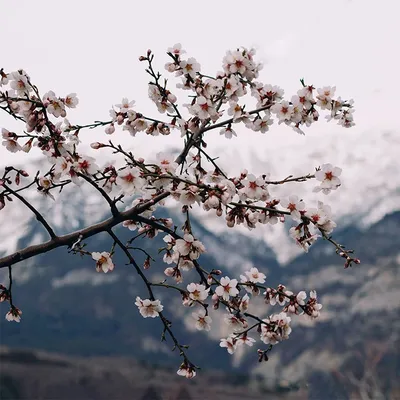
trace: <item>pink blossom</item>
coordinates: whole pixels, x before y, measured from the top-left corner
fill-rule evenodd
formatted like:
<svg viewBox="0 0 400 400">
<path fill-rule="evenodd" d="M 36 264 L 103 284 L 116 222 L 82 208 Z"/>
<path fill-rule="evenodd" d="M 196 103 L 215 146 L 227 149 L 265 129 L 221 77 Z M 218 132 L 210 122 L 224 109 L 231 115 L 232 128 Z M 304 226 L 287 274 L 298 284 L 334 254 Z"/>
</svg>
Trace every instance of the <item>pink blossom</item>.
<svg viewBox="0 0 400 400">
<path fill-rule="evenodd" d="M 193 319 L 194 318 L 196 322 L 195 327 L 196 325 L 196 329 L 201 330 L 210 331 L 212 319 L 207 314 L 206 316 L 206 311 L 203 309 L 198 310 L 200 311 L 194 312 L 192 314 Z"/>
<path fill-rule="evenodd" d="M 189 292 L 189 296 L 192 300 L 201 301 L 205 301 L 209 294 L 209 288 L 205 289 L 207 288 L 201 284 L 191 283 L 187 285 L 187 291 Z"/>
</svg>

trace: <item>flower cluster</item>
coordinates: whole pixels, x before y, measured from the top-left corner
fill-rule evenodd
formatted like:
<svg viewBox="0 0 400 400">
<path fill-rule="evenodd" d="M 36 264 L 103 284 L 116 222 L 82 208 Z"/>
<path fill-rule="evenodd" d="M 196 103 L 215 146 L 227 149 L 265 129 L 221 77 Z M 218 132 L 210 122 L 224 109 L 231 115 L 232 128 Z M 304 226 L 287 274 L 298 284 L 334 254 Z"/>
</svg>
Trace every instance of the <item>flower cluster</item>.
<svg viewBox="0 0 400 400">
<path fill-rule="evenodd" d="M 266 344 L 271 344 L 273 345 L 284 340 L 288 339 L 290 334 L 292 330 L 290 326 L 291 318 L 287 316 L 287 314 L 283 312 L 272 315 L 267 319 L 263 320 L 264 324 L 261 324 L 261 332 L 260 337 L 262 341 Z"/>
</svg>

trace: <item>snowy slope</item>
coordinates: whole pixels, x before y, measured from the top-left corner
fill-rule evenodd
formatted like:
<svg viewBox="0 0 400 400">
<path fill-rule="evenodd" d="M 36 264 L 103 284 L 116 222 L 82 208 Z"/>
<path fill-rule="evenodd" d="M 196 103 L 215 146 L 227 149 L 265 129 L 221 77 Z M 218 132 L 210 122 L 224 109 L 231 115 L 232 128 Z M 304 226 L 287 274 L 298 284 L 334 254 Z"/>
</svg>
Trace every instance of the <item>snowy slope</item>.
<svg viewBox="0 0 400 400">
<path fill-rule="evenodd" d="M 281 179 L 289 175 L 300 176 L 314 171 L 314 168 L 324 163 L 329 162 L 342 168 L 342 187 L 326 196 L 321 193 L 313 193 L 312 189 L 315 185 L 315 180 L 304 183 L 292 183 L 270 188 L 273 197 L 282 198 L 291 194 L 298 194 L 309 206 L 315 206 L 317 200 L 321 200 L 331 205 L 335 221 L 341 225 L 354 224 L 364 228 L 379 220 L 385 215 L 400 208 L 400 180 L 398 155 L 400 151 L 400 136 L 394 131 L 374 132 L 359 132 L 355 129 L 345 130 L 326 124 L 327 131 L 316 132 L 314 128 L 304 136 L 298 135 L 286 127 L 281 127 L 265 135 L 261 135 L 245 130 L 239 131 L 238 142 L 223 140 L 219 137 L 211 136 L 207 137 L 209 154 L 220 157 L 218 161 L 228 174 L 238 174 L 243 167 L 256 174 L 270 173 L 272 180 Z M 38 206 L 59 231 L 69 231 L 77 229 L 80 224 L 92 223 L 104 219 L 104 200 L 94 192 L 92 188 L 85 184 L 78 190 L 72 186 L 64 190 L 55 202 L 37 195 L 35 191 L 31 191 L 31 201 Z M 0 252 L 15 249 L 18 238 L 32 217 L 22 204 L 15 201 L 1 211 L 2 222 L 0 228 Z M 252 236 L 262 238 L 276 253 L 278 260 L 284 264 L 300 252 L 287 234 L 287 229 L 283 225 L 262 227 L 251 232 L 244 228 L 239 231 Z M 216 232 L 228 231 L 223 218 L 217 219 L 214 214 L 196 210 L 196 214 L 207 228 Z M 138 152 L 146 157 L 154 157 L 154 149 L 135 146 Z M 23 167 L 33 173 L 38 169 L 43 168 L 43 164 L 36 161 Z M 105 151 L 101 153 L 102 162 L 106 162 L 109 156 Z M 176 202 L 170 201 L 169 206 L 174 207 Z M 37 235 L 36 241 L 44 239 Z"/>
<path fill-rule="evenodd" d="M 290 175 L 301 176 L 314 171 L 315 167 L 328 162 L 343 169 L 341 177 L 342 185 L 339 189 L 327 195 L 311 192 L 316 182 L 312 180 L 306 183 L 291 183 L 271 188 L 270 192 L 274 197 L 281 198 L 297 193 L 309 206 L 315 206 L 318 199 L 331 205 L 335 221 L 340 225 L 355 224 L 361 228 L 365 228 L 392 212 L 400 209 L 400 163 L 399 159 L 400 149 L 400 137 L 396 131 L 370 132 L 357 132 L 357 130 L 330 129 L 318 132 L 313 131 L 305 136 L 296 135 L 287 128 L 280 127 L 279 132 L 263 136 L 250 135 L 248 143 L 241 143 L 240 147 L 227 145 L 222 147 L 218 144 L 210 147 L 209 154 L 220 156 L 220 163 L 228 172 L 237 174 L 240 170 L 237 166 L 244 166 L 254 174 L 271 173 L 271 180 L 282 179 Z M 279 260 L 284 264 L 299 251 L 287 237 L 287 233 L 283 226 L 276 227 L 266 226 L 262 234 L 264 239 L 277 253 Z M 215 225 L 215 218 L 202 219 L 209 228 L 225 230 L 224 223 Z M 259 236 L 261 231 L 257 230 L 248 234 Z M 252 142 L 257 139 L 257 146 Z"/>
</svg>

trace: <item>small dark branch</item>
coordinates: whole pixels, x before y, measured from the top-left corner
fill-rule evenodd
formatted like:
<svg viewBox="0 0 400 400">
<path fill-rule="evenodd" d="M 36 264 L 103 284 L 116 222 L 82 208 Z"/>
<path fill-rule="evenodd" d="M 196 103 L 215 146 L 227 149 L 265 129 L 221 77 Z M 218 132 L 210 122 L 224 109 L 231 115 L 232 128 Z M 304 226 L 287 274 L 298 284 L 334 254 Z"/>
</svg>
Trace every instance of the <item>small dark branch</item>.
<svg viewBox="0 0 400 400">
<path fill-rule="evenodd" d="M 127 257 L 138 273 L 144 282 L 147 288 L 149 293 L 149 297 L 151 300 L 155 300 L 153 293 L 151 289 L 150 283 L 138 264 L 136 262 L 126 246 L 125 246 L 111 229 L 107 230 L 108 234 L 112 237 L 115 243 L 117 244 Z"/>
<path fill-rule="evenodd" d="M 6 185 L 4 184 L 2 185 L 13 195 L 17 198 L 28 208 L 35 214 L 36 218 L 43 226 L 46 230 L 50 236 L 52 240 L 56 240 L 57 236 L 53 230 L 41 214 L 22 196 L 18 193 Z"/>
<path fill-rule="evenodd" d="M 89 177 L 77 171 L 77 175 L 81 177 L 91 185 L 98 191 L 99 191 L 109 205 L 113 216 L 116 217 L 120 214 L 116 206 L 115 201 L 112 200 L 102 187 L 98 186 L 96 182 L 92 181 Z"/>
<path fill-rule="evenodd" d="M 150 259 L 154 262 L 155 262 L 155 259 L 145 250 L 139 247 L 137 247 L 127 246 L 127 249 L 130 250 L 134 250 L 141 251 L 143 253 Z"/>
<path fill-rule="evenodd" d="M 242 331 L 238 332 L 235 332 L 235 338 L 238 338 L 243 335 L 247 334 L 247 333 L 260 325 L 260 322 L 258 322 L 254 324 L 247 328 Z"/>
<path fill-rule="evenodd" d="M 222 171 L 218 165 L 216 164 L 215 159 L 208 155 L 208 153 L 202 149 L 200 145 L 196 144 L 193 145 L 205 156 L 208 161 L 212 163 L 218 172 L 226 179 L 228 179 L 227 175 L 224 173 Z"/>
<path fill-rule="evenodd" d="M 229 119 L 216 124 L 208 126 L 200 130 L 199 133 L 201 134 L 207 131 L 221 127 L 222 127 L 228 124 L 232 124 L 234 121 L 233 117 Z M 268 105 L 262 107 L 251 111 L 247 114 L 251 115 L 256 114 L 260 112 L 268 109 L 271 108 L 272 104 L 268 104 Z"/>
<path fill-rule="evenodd" d="M 113 121 L 111 120 L 109 121 L 95 121 L 95 122 L 91 124 L 81 125 L 74 125 L 72 126 L 68 129 L 65 130 L 68 132 L 74 130 L 78 130 L 78 131 L 85 128 L 93 129 L 100 126 L 103 126 L 111 124 Z"/>
<path fill-rule="evenodd" d="M 279 214 L 283 214 L 290 215 L 290 212 L 288 211 L 284 211 L 273 208 L 261 206 L 251 205 L 253 204 L 242 203 L 232 202 L 228 204 L 236 207 L 240 207 L 254 209 L 258 210 L 267 211 Z"/>
<path fill-rule="evenodd" d="M 139 215 L 135 217 L 135 221 L 137 221 L 150 226 L 154 228 L 162 231 L 166 233 L 171 235 L 174 239 L 182 239 L 182 237 L 172 230 L 154 220 Z"/>
<path fill-rule="evenodd" d="M 159 287 L 164 287 L 169 289 L 173 289 L 180 292 L 181 294 L 186 295 L 187 293 L 187 291 L 174 285 L 167 284 L 162 282 L 160 283 L 151 283 L 150 281 L 150 285 L 152 286 Z"/>
<path fill-rule="evenodd" d="M 309 179 L 311 179 L 315 178 L 315 174 L 307 174 L 307 175 L 299 177 L 294 177 L 291 175 L 282 180 L 278 181 L 266 181 L 267 184 L 278 185 L 283 184 L 289 182 L 303 182 Z"/>
<path fill-rule="evenodd" d="M 12 295 L 12 282 L 13 284 L 12 275 L 12 269 L 11 265 L 9 266 L 8 267 L 9 282 L 8 293 L 9 297 L 9 301 L 11 308 L 13 308 Z"/>
<path fill-rule="evenodd" d="M 183 164 L 185 162 L 187 155 L 196 142 L 203 132 L 204 131 L 200 130 L 199 131 L 191 135 L 185 146 L 179 155 L 175 160 L 175 162 L 179 165 Z"/>
<path fill-rule="evenodd" d="M 149 294 L 149 299 L 153 301 L 156 300 L 151 287 L 152 285 L 147 278 L 141 269 L 132 256 L 127 248 L 113 232 L 110 228 L 107 232 L 108 232 L 115 242 L 125 254 L 129 260 L 132 265 L 133 265 L 145 284 Z M 174 348 L 178 348 L 182 357 L 183 357 L 185 361 L 190 362 L 188 359 L 184 350 L 184 346 L 181 345 L 176 338 L 170 327 L 171 323 L 166 319 L 162 312 L 159 312 L 159 315 L 162 321 L 164 326 L 164 330 L 163 337 L 165 332 L 168 332 L 174 344 Z"/>
</svg>

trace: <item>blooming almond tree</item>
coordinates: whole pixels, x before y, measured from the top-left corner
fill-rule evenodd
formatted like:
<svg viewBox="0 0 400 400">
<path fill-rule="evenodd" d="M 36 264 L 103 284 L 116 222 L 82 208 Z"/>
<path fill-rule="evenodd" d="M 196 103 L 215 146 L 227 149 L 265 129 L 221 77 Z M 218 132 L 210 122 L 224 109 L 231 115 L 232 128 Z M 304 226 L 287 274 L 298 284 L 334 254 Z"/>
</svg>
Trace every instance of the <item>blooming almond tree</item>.
<svg viewBox="0 0 400 400">
<path fill-rule="evenodd" d="M 207 250 L 190 223 L 191 211 L 198 207 L 225 221 L 228 227 L 242 225 L 255 230 L 259 225 L 283 223 L 286 218 L 294 222 L 289 234 L 306 253 L 318 237 L 329 241 L 345 262 L 345 269 L 361 261 L 332 238 L 331 234 L 336 226 L 329 205 L 319 200 L 317 204 L 309 204 L 294 193 L 288 198 L 280 198 L 276 189 L 281 185 L 316 179 L 315 191 L 322 191 L 322 197 L 339 188 L 341 169 L 328 163 L 303 176 L 272 180 L 268 173 L 258 176 L 243 168 L 237 176 L 227 176 L 218 165 L 215 156 L 206 151 L 207 142 L 212 140 L 213 129 L 232 141 L 245 127 L 259 134 L 267 134 L 273 124 L 284 124 L 298 133 L 319 120 L 321 111 L 331 120 L 346 128 L 353 126 L 353 102 L 335 96 L 335 86 L 317 89 L 301 80 L 298 92 L 287 98 L 279 86 L 261 83 L 258 78 L 261 65 L 254 60 L 255 51 L 242 48 L 227 52 L 222 61 L 222 71 L 213 75 L 203 73 L 199 61 L 187 56 L 179 43 L 167 50 L 166 74 L 177 77 L 178 82 L 174 88 L 153 66 L 154 55 L 150 50 L 138 59 L 146 65 L 146 72 L 149 76 L 148 95 L 155 105 L 159 115 L 155 117 L 142 114 L 133 99 L 125 98 L 111 110 L 109 119 L 80 125 L 65 118 L 79 103 L 75 92 L 60 96 L 50 90 L 42 95 L 25 70 L 10 72 L 0 69 L 0 109 L 22 123 L 20 133 L 2 128 L 3 145 L 10 152 L 29 152 L 34 145 L 41 150 L 48 165 L 31 178 L 25 170 L 15 166 L 7 166 L 0 176 L 0 210 L 7 208 L 12 200 L 20 201 L 29 209 L 47 232 L 50 240 L 12 253 L 0 259 L 0 268 L 8 268 L 9 286 L 0 285 L 0 301 L 10 305 L 5 317 L 8 321 L 21 322 L 22 311 L 16 306 L 12 291 L 12 268 L 16 263 L 60 247 L 67 247 L 69 252 L 91 257 L 96 272 L 109 274 L 122 266 L 114 266 L 113 255 L 120 251 L 135 269 L 147 291 L 147 298 L 136 297 L 135 304 L 143 318 L 159 318 L 163 327 L 163 339 L 169 336 L 183 360 L 177 374 L 190 378 L 195 377 L 197 368 L 189 358 L 187 347 L 180 343 L 157 295 L 158 291 L 170 289 L 171 296 L 181 296 L 183 307 L 192 307 L 192 321 L 195 329 L 209 331 L 217 315 L 215 310 L 222 307 L 226 310 L 224 320 L 231 332 L 227 338 L 221 338 L 220 346 L 232 354 L 240 345 L 252 346 L 258 341 L 268 346 L 257 351 L 259 361 L 267 360 L 272 347 L 289 338 L 292 318 L 318 318 L 322 308 L 314 287 L 294 293 L 281 284 L 270 288 L 262 264 L 252 268 L 236 278 L 218 270 L 208 270 L 201 260 Z M 69 185 L 94 187 L 110 212 L 110 218 L 65 235 L 58 235 L 46 218 L 24 197 L 24 192 L 35 190 L 50 201 L 62 196 L 61 189 Z M 116 161 L 100 169 L 95 159 L 80 152 L 81 130 L 101 126 L 109 136 L 120 128 L 133 136 L 140 135 L 156 136 L 161 135 L 181 135 L 183 144 L 181 151 L 174 154 L 158 153 L 155 162 L 149 162 L 138 154 L 134 154 L 113 141 L 92 143 L 91 147 L 99 152 L 110 151 Z M 147 257 L 143 265 L 138 264 L 131 244 L 138 236 L 151 240 L 158 234 L 163 235 L 164 246 L 159 253 L 159 261 L 166 264 L 164 282 L 152 282 L 147 272 L 155 258 L 142 248 Z M 186 217 L 183 226 L 176 226 L 173 220 L 154 215 L 156 210 L 161 210 L 166 198 L 171 198 Z M 105 231 L 113 241 L 111 250 L 86 247 L 85 239 Z M 249 313 L 249 303 L 258 296 L 263 296 L 265 303 L 277 309 L 272 314 L 267 305 L 261 316 Z M 113 230 L 120 225 L 135 233 L 129 243 L 123 243 Z M 176 89 L 187 93 L 188 103 L 179 105 Z M 250 95 L 256 99 L 256 109 L 248 110 L 246 101 Z M 195 271 L 197 278 L 188 280 L 186 271 Z M 122 201 L 129 206 L 123 210 Z"/>
</svg>

